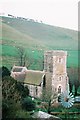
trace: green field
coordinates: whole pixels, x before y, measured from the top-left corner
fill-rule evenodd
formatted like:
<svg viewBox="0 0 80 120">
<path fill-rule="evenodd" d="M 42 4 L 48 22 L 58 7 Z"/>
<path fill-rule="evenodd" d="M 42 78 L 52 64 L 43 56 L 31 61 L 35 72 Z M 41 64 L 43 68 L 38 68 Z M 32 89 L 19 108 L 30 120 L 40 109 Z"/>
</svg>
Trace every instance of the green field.
<svg viewBox="0 0 80 120">
<path fill-rule="evenodd" d="M 13 66 L 14 64 L 18 65 L 18 47 L 22 47 L 24 48 L 27 55 L 27 59 L 29 60 L 33 60 L 31 62 L 31 66 L 30 64 L 29 69 L 37 69 L 41 70 L 43 69 L 43 65 L 44 53 L 46 50 L 66 50 L 68 53 L 67 66 L 70 67 L 77 67 L 78 65 L 78 32 L 73 30 L 66 29 L 58 27 L 52 26 L 42 23 L 35 22 L 33 21 L 16 18 L 2 17 L 0 17 L 0 26 L 2 23 L 2 38 L 0 40 L 2 40 L 2 47 L 3 65 L 7 66 L 9 68 Z M 0 31 L 0 35 L 1 37 L 1 29 Z M 0 51 L 0 55 L 1 57 L 1 53 Z M 0 65 L 1 67 L 1 62 Z"/>
</svg>

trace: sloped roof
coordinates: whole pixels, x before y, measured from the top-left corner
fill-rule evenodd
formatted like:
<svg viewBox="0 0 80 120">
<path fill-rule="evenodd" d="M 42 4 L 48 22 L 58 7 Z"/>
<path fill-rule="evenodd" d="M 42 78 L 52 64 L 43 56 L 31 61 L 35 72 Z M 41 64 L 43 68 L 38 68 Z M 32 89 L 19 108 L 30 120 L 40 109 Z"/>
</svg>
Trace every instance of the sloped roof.
<svg viewBox="0 0 80 120">
<path fill-rule="evenodd" d="M 34 118 L 39 118 L 50 119 L 51 117 L 51 120 L 62 120 L 58 117 L 54 116 L 42 111 L 37 111 L 39 112 L 35 112 L 32 116 Z"/>
<path fill-rule="evenodd" d="M 15 79 L 21 82 L 25 82 L 24 81 L 26 74 L 24 73 L 18 73 L 20 74 L 16 73 L 15 75 Z"/>
<path fill-rule="evenodd" d="M 18 68 L 13 68 L 13 72 L 21 72 L 23 68 L 20 68 L 16 67 Z"/>
<path fill-rule="evenodd" d="M 41 84 L 43 75 L 44 75 L 44 72 L 42 71 L 28 70 L 27 69 L 25 73 L 23 72 L 21 73 L 17 72 L 13 72 L 14 76 L 15 74 L 15 79 L 21 82 L 24 82 L 26 84 L 39 85 Z"/>
<path fill-rule="evenodd" d="M 13 72 L 21 72 L 23 68 L 27 68 L 26 67 L 18 66 L 13 66 L 12 71 Z"/>
<path fill-rule="evenodd" d="M 40 84 L 42 81 L 42 77 L 44 74 L 44 72 L 42 71 L 28 70 L 27 69 L 26 76 L 24 82 L 25 83 L 29 84 L 40 85 Z"/>
</svg>

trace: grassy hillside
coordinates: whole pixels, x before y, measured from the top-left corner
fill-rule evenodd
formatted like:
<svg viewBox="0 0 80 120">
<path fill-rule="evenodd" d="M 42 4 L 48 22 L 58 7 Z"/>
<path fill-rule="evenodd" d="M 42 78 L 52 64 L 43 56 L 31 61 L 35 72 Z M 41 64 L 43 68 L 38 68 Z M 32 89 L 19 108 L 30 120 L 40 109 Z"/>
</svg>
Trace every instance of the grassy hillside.
<svg viewBox="0 0 80 120">
<path fill-rule="evenodd" d="M 57 27 L 48 25 L 42 23 L 34 22 L 35 21 L 25 19 L 17 18 L 2 17 L 1 19 L 0 17 L 0 25 L 2 20 L 2 39 L 3 43 L 2 47 L 3 47 L 2 51 L 3 59 L 3 65 L 8 65 L 6 66 L 10 68 L 13 64 L 18 64 L 18 49 L 16 49 L 20 46 L 23 46 L 27 55 L 27 59 L 30 60 L 32 60 L 29 68 L 32 69 L 43 69 L 43 59 L 44 51 L 49 50 L 59 49 L 62 50 L 67 50 L 68 52 L 68 60 L 67 65 L 71 67 L 73 66 L 77 67 L 78 63 L 78 53 L 77 48 L 78 50 L 78 44 L 77 31 L 75 31 L 67 29 Z M 1 36 L 1 32 L 0 35 Z M 1 37 L 0 38 L 1 40 Z"/>
</svg>

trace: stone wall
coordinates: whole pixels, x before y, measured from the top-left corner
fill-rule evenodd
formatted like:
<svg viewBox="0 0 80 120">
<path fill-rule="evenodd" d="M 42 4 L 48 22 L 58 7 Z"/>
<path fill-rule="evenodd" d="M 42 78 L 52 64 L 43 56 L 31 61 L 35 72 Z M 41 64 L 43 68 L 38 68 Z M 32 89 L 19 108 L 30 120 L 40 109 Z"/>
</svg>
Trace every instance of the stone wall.
<svg viewBox="0 0 80 120">
<path fill-rule="evenodd" d="M 27 85 L 29 90 L 29 95 L 36 98 L 42 98 L 42 86 L 30 85 L 31 84 L 25 84 L 25 87 Z"/>
<path fill-rule="evenodd" d="M 53 66 L 53 62 L 52 58 L 53 60 L 52 51 L 48 51 L 44 53 L 44 68 L 45 72 L 53 72 L 53 67 L 52 64 Z"/>
</svg>

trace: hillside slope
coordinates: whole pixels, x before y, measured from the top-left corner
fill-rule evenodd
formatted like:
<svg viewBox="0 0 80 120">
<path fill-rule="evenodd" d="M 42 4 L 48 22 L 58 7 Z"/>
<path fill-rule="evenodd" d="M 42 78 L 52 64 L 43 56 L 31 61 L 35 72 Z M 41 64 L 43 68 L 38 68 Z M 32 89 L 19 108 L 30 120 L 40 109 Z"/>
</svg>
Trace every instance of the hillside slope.
<svg viewBox="0 0 80 120">
<path fill-rule="evenodd" d="M 58 27 L 56 27 L 48 25 L 45 24 L 32 21 L 29 20 L 16 18 L 3 17 L 1 18 L 0 18 L 2 22 L 2 30 L 3 50 L 2 55 L 3 53 L 3 65 L 11 66 L 12 65 L 16 62 L 17 52 L 17 47 L 19 46 L 23 46 L 28 55 L 29 56 L 34 60 L 33 64 L 30 67 L 34 69 L 42 69 L 42 67 L 41 63 L 43 63 L 43 54 L 45 50 L 52 50 L 56 49 L 67 50 L 68 52 L 68 66 L 77 66 L 78 64 L 78 50 L 77 52 L 78 46 L 78 35 L 77 31 L 75 31 Z M 38 65 L 38 61 L 40 64 L 41 65 Z M 40 60 L 41 62 L 39 62 Z"/>
<path fill-rule="evenodd" d="M 57 46 L 55 45 L 62 47 L 63 47 L 64 44 L 64 47 L 68 47 L 68 50 L 70 46 L 73 50 L 74 48 L 77 49 L 77 32 L 72 30 L 61 28 L 48 25 L 41 23 L 34 22 L 21 19 L 11 18 L 4 17 L 2 18 L 4 22 L 4 23 L 13 28 L 15 28 L 15 30 L 17 30 L 23 34 L 24 36 L 24 34 L 29 36 L 38 41 L 44 42 L 42 43 L 45 44 L 49 46 L 49 45 L 53 44 L 53 46 Z M 71 45 L 75 44 L 75 46 L 74 47 Z M 61 44 L 58 44 L 59 43 Z"/>
</svg>

